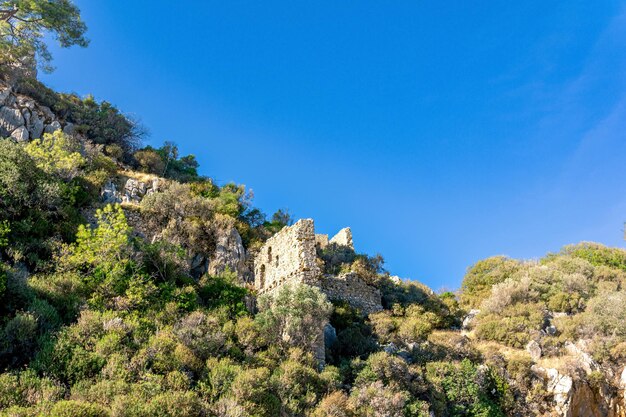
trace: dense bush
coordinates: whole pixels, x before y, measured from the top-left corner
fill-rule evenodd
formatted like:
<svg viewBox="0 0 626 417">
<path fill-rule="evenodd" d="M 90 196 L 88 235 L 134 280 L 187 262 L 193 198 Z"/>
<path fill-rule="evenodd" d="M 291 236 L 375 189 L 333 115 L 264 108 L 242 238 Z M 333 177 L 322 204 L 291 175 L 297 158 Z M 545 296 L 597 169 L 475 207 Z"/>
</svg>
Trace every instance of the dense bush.
<svg viewBox="0 0 626 417">
<path fill-rule="evenodd" d="M 489 367 L 477 366 L 465 359 L 459 363 L 433 362 L 426 365 L 426 375 L 429 383 L 433 388 L 432 406 L 436 414 L 454 416 L 506 416 L 505 410 L 512 405 L 508 403 L 510 399 L 507 386 Z"/>
<path fill-rule="evenodd" d="M 503 256 L 497 256 L 481 260 L 468 269 L 462 283 L 462 289 L 460 298 L 461 304 L 466 308 L 478 308 L 483 300 L 487 297 L 491 290 L 492 286 L 504 281 L 516 272 L 517 272 L 520 266 L 519 262 Z"/>
</svg>

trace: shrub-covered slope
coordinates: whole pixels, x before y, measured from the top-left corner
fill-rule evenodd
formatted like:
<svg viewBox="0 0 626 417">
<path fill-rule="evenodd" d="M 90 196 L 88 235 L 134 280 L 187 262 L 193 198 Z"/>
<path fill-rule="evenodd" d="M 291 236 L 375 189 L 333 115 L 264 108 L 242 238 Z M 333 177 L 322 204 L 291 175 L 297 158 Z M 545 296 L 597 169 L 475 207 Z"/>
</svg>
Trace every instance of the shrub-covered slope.
<svg viewBox="0 0 626 417">
<path fill-rule="evenodd" d="M 60 95 L 32 81 L 19 90 L 54 110 L 58 119 L 80 127 L 68 133 L 57 130 L 25 143 L 0 138 L 0 416 L 453 416 L 604 415 L 623 416 L 626 354 L 626 251 L 590 243 L 569 246 L 538 261 L 519 261 L 503 257 L 488 258 L 469 268 L 459 293 L 436 293 L 418 282 L 397 280 L 383 269 L 383 260 L 331 245 L 318 254 L 322 270 L 329 273 L 350 270 L 381 291 L 384 310 L 367 316 L 343 303 L 330 303 L 319 290 L 304 285 L 283 287 L 276 295 L 257 298 L 249 280 L 249 262 L 262 243 L 292 220 L 285 210 L 268 217 L 254 207 L 246 187 L 230 184 L 221 186 L 198 174 L 194 156 L 181 156 L 172 142 L 158 148 L 138 146 L 136 125 L 109 104 Z M 314 359 L 310 347 L 328 318 L 335 332 L 326 347 L 326 364 L 322 368 Z M 230 244 L 243 249 L 244 257 L 236 257 L 227 250 Z"/>
</svg>

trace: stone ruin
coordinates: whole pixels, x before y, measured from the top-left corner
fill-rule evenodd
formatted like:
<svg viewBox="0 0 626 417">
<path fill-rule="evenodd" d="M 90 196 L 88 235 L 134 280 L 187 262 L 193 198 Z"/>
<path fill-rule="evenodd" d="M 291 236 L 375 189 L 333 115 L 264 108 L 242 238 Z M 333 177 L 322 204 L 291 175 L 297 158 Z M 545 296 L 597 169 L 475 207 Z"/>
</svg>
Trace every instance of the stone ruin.
<svg viewBox="0 0 626 417">
<path fill-rule="evenodd" d="M 260 249 L 254 260 L 254 285 L 259 295 L 268 293 L 272 293 L 284 285 L 302 283 L 319 288 L 331 300 L 345 301 L 363 314 L 368 314 L 382 310 L 381 295 L 378 289 L 369 285 L 354 272 L 347 272 L 336 275 L 322 274 L 316 249 L 323 249 L 332 244 L 348 247 L 354 251 L 351 228 L 344 228 L 332 238 L 322 234 L 315 234 L 313 219 L 301 219 L 292 226 L 286 227 L 269 239 Z M 314 355 L 322 366 L 325 361 L 325 347 L 336 337 L 334 329 L 330 324 L 326 323 L 323 333 L 319 335 L 313 347 Z"/>
<path fill-rule="evenodd" d="M 323 249 L 331 244 L 353 248 L 352 234 L 350 228 L 344 228 L 333 237 L 329 239 L 328 235 L 315 234 L 314 223 L 312 219 L 302 219 L 290 227 L 286 227 L 269 239 L 261 248 L 254 260 L 254 284 L 258 294 L 272 292 L 284 285 L 290 283 L 303 283 L 317 287 L 331 300 L 345 301 L 365 314 L 371 313 L 382 310 L 380 290 L 367 284 L 355 272 L 348 272 L 337 275 L 324 275 L 319 267 L 317 253 L 317 248 Z"/>
</svg>

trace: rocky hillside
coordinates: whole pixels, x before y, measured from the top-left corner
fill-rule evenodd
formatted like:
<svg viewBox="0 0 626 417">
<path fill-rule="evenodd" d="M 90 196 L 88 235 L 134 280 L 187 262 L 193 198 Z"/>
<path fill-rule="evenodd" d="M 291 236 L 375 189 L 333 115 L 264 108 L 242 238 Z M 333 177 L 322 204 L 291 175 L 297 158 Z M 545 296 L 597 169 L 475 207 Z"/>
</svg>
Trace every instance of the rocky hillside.
<svg viewBox="0 0 626 417">
<path fill-rule="evenodd" d="M 31 78 L 0 89 L 0 153 L 0 416 L 380 416 L 626 416 L 626 251 L 590 243 L 574 244 L 534 262 L 501 257 L 488 258 L 470 267 L 458 293 L 436 293 L 418 282 L 398 279 L 385 270 L 382 257 L 356 253 L 351 245 L 328 242 L 318 247 L 315 262 L 321 274 L 348 276 L 380 295 L 382 310 L 368 313 L 307 285 L 287 285 L 261 296 L 254 286 L 253 260 L 269 239 L 294 220 L 283 210 L 268 217 L 254 206 L 244 185 L 220 184 L 198 174 L 194 156 L 181 156 L 173 142 L 158 148 L 140 146 L 142 128 L 108 103 L 55 93 Z M 325 322 L 325 365 L 314 357 L 315 334 Z"/>
</svg>

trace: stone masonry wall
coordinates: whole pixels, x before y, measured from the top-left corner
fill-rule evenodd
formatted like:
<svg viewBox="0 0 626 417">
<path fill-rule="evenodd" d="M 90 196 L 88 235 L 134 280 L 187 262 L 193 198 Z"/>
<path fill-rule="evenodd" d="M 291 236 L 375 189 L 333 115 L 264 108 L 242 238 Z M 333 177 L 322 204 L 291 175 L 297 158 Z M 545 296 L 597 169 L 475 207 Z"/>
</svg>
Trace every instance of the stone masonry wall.
<svg viewBox="0 0 626 417">
<path fill-rule="evenodd" d="M 335 276 L 329 275 L 323 277 L 317 263 L 316 244 L 322 247 L 328 242 L 328 235 L 315 234 L 313 219 L 303 219 L 291 226 L 283 229 L 267 241 L 256 256 L 254 264 L 255 286 L 259 294 L 270 292 L 288 283 L 304 283 L 318 287 L 331 299 L 344 300 L 354 307 L 360 309 L 365 315 L 382 309 L 380 291 L 376 288 L 366 284 L 356 273 L 351 272 Z M 329 241 L 333 243 L 353 248 L 352 235 L 349 228 L 344 228 Z"/>
<path fill-rule="evenodd" d="M 305 283 L 311 285 L 317 285 L 321 272 L 317 264 L 316 259 L 314 224 L 312 219 L 302 219 L 290 227 L 286 227 L 267 241 L 256 256 L 254 264 L 255 286 L 260 294 L 273 290 L 287 283 Z"/>
<path fill-rule="evenodd" d="M 375 312 L 382 310 L 380 291 L 376 288 L 366 284 L 355 272 L 348 272 L 335 276 L 330 276 L 324 277 L 321 281 L 321 290 L 332 300 L 342 300 L 346 301 L 352 306 L 361 310 L 361 312 L 368 315 Z"/>
<path fill-rule="evenodd" d="M 354 250 L 351 228 L 347 227 L 340 230 L 335 236 L 330 239 L 329 244 L 335 244 L 341 246 L 346 246 Z"/>
</svg>

